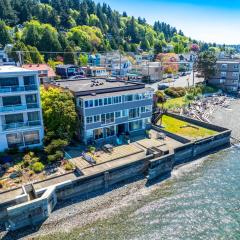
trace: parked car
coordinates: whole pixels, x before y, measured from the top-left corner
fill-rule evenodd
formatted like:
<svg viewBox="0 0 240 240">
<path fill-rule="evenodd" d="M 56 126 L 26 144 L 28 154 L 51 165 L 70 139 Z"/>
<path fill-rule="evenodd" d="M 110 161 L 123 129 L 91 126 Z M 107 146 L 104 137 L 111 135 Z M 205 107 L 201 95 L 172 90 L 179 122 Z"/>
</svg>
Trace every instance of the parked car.
<svg viewBox="0 0 240 240">
<path fill-rule="evenodd" d="M 158 84 L 158 90 L 164 90 L 168 88 L 169 88 L 169 86 L 165 84 Z"/>
<path fill-rule="evenodd" d="M 83 75 L 75 75 L 77 76 L 72 76 L 67 79 L 71 80 L 79 80 L 85 78 L 85 76 Z"/>
<path fill-rule="evenodd" d="M 186 72 L 181 72 L 180 76 L 186 76 L 187 75 Z"/>
<path fill-rule="evenodd" d="M 174 78 L 175 79 L 179 79 L 179 75 L 178 74 L 174 75 L 173 79 Z"/>
</svg>

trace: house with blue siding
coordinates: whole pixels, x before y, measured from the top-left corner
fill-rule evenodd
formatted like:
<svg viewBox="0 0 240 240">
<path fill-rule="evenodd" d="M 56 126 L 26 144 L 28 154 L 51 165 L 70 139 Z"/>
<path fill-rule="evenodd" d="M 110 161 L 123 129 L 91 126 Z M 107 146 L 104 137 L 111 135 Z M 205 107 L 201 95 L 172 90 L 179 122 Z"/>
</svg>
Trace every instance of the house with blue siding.
<svg viewBox="0 0 240 240">
<path fill-rule="evenodd" d="M 111 142 L 117 139 L 119 136 L 127 134 L 139 134 L 144 132 L 151 127 L 151 123 L 153 100 L 153 89 L 145 87 L 145 85 L 141 83 L 103 79 L 85 79 L 78 81 L 58 81 L 55 86 L 70 90 L 74 95 L 81 125 L 80 134 L 82 141 L 86 144 Z"/>
</svg>

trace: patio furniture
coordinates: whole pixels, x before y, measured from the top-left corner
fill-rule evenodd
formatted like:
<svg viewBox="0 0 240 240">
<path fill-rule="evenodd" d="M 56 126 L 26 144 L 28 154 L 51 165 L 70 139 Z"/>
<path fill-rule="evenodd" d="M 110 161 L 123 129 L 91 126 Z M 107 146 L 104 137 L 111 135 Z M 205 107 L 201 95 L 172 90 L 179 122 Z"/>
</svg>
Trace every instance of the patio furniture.
<svg viewBox="0 0 240 240">
<path fill-rule="evenodd" d="M 96 161 L 89 155 L 84 152 L 82 154 L 83 159 L 92 164 L 96 164 Z"/>
<path fill-rule="evenodd" d="M 112 153 L 113 151 L 113 146 L 110 144 L 105 144 L 103 147 L 103 149 L 107 152 Z"/>
</svg>

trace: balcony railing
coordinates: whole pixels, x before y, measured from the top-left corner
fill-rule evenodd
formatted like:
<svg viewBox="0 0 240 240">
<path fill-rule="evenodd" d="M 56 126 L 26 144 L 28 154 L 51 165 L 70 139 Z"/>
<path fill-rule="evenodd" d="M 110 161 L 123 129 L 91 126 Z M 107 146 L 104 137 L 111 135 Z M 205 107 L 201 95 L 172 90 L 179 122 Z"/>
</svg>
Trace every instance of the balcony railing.
<svg viewBox="0 0 240 240">
<path fill-rule="evenodd" d="M 39 88 L 38 87 L 37 85 L 27 85 L 23 86 L 12 86 L 4 87 L 0 87 L 0 93 L 5 93 L 20 92 L 31 91 L 35 91 Z"/>
<path fill-rule="evenodd" d="M 0 107 L 0 112 L 12 112 L 24 110 L 36 108 L 39 108 L 39 104 L 37 103 L 28 103 L 30 104 L 22 105 L 18 105 L 4 106 Z"/>
<path fill-rule="evenodd" d="M 3 123 L 2 128 L 4 131 L 7 130 L 16 129 L 28 127 L 41 126 L 41 121 L 39 120 L 35 121 L 22 122 L 14 123 L 4 124 Z"/>
</svg>

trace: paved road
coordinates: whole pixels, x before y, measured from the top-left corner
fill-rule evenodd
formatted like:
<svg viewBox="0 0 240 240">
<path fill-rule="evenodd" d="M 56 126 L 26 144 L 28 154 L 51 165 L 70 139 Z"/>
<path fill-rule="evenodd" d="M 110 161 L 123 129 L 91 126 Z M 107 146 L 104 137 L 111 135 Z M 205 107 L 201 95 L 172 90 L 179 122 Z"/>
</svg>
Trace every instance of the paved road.
<svg viewBox="0 0 240 240">
<path fill-rule="evenodd" d="M 193 73 L 190 74 L 192 75 L 179 77 L 179 79 L 176 79 L 175 82 L 166 83 L 162 83 L 168 85 L 172 87 L 188 87 L 188 78 L 189 80 L 189 86 L 192 86 L 193 84 Z M 149 87 L 153 88 L 156 92 L 158 89 L 158 84 L 161 82 L 156 82 L 158 83 L 148 84 L 145 86 Z M 195 83 L 202 82 L 203 82 L 204 79 L 203 78 L 199 78 L 195 77 Z"/>
</svg>

